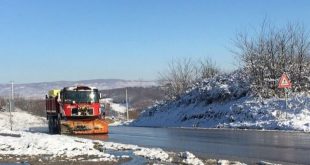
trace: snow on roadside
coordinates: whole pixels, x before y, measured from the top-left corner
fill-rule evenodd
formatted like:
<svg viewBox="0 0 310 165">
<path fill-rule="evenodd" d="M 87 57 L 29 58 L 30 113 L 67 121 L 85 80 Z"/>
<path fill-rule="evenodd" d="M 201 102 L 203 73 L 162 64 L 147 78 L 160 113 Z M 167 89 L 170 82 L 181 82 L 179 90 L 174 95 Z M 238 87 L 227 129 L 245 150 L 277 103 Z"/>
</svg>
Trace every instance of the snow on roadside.
<svg viewBox="0 0 310 165">
<path fill-rule="evenodd" d="M 105 103 L 109 103 L 111 107 L 110 111 L 108 113 L 110 114 L 105 118 L 110 118 L 113 122 L 114 123 L 110 123 L 109 126 L 117 126 L 128 125 L 134 120 L 128 120 L 128 122 L 125 118 L 126 112 L 126 106 L 122 104 L 114 103 L 112 98 L 110 98 L 100 99 L 100 103 L 104 104 Z"/>
<path fill-rule="evenodd" d="M 179 155 L 182 159 L 183 157 L 183 161 L 182 162 L 186 164 L 201 165 L 205 164 L 193 154 L 187 151 L 185 152 L 184 152 L 179 153 Z"/>
<path fill-rule="evenodd" d="M 46 118 L 42 117 L 35 116 L 23 111 L 17 109 L 14 113 L 12 111 L 13 131 L 10 131 L 10 125 L 9 112 L 0 112 L 0 155 L 19 155 L 28 156 L 45 155 L 49 155 L 53 157 L 64 157 L 71 158 L 81 156 L 95 156 L 105 160 L 106 161 L 116 161 L 116 156 L 96 150 L 92 140 L 83 139 L 72 137 L 60 135 L 50 135 L 43 132 L 47 132 L 47 123 Z M 20 137 L 13 137 L 9 134 L 20 135 Z"/>
<path fill-rule="evenodd" d="M 19 133 L 22 137 L 16 137 L 0 136 L 0 154 L 7 155 L 48 155 L 52 155 L 52 157 L 59 157 L 64 156 L 70 158 L 87 155 L 88 156 L 96 156 L 102 158 L 104 158 L 108 161 L 115 161 L 115 156 L 94 149 L 94 145 L 92 141 L 88 140 L 59 135 L 49 135 L 41 133 L 34 133 L 19 131 L 11 133 Z M 11 132 L 6 131 L 5 133 L 9 133 Z"/>
<path fill-rule="evenodd" d="M 171 162 L 172 160 L 172 159 L 167 152 L 166 152 L 159 148 L 155 149 L 157 148 L 141 148 L 139 149 L 134 151 L 135 156 L 136 155 L 145 157 L 151 160 L 158 160 L 167 162 Z"/>
<path fill-rule="evenodd" d="M 136 145 L 115 143 L 113 142 L 106 142 L 98 140 L 93 140 L 70 136 L 60 135 L 53 135 L 47 134 L 47 123 L 46 118 L 42 117 L 34 116 L 24 111 L 18 110 L 12 113 L 12 117 L 14 124 L 13 131 L 10 131 L 9 118 L 9 112 L 0 112 L 0 160 L 9 157 L 14 156 L 19 159 L 19 156 L 23 156 L 28 157 L 37 156 L 40 162 L 42 157 L 48 157 L 48 160 L 54 161 L 54 160 L 69 161 L 96 162 L 111 162 L 112 164 L 117 163 L 122 160 L 136 159 L 133 157 L 144 157 L 148 162 L 142 162 L 138 164 L 154 163 L 163 164 L 178 164 L 199 165 L 205 163 L 190 152 L 179 153 L 167 152 L 160 148 L 151 148 L 141 147 Z M 221 164 L 219 161 L 215 164 Z"/>
<path fill-rule="evenodd" d="M 150 148 L 140 147 L 136 145 L 114 143 L 110 142 L 105 142 L 97 140 L 92 140 L 60 135 L 50 135 L 42 133 L 35 133 L 20 131 L 5 131 L 1 130 L 0 133 L 0 155 L 11 155 L 32 156 L 49 155 L 54 158 L 59 157 L 64 157 L 74 159 L 78 159 L 81 157 L 94 157 L 97 159 L 89 159 L 92 161 L 107 161 L 116 162 L 120 159 L 129 157 L 129 155 L 125 155 L 117 156 L 111 154 L 106 150 L 123 151 L 131 151 L 135 155 L 144 157 L 150 160 L 154 160 L 162 162 L 171 162 L 172 160 L 171 153 L 166 152 L 159 148 Z M 22 135 L 19 137 L 1 136 L 1 134 L 11 134 L 9 133 L 18 134 Z"/>
<path fill-rule="evenodd" d="M 0 112 L 0 152 L 1 158 L 6 155 L 25 156 L 48 156 L 52 159 L 62 158 L 66 160 L 80 161 L 78 160 L 97 162 L 117 162 L 122 159 L 128 159 L 132 157 L 132 155 L 143 157 L 152 162 L 167 163 L 172 162 L 176 154 L 171 152 L 167 152 L 159 148 L 150 148 L 140 147 L 136 145 L 124 144 L 94 140 L 62 135 L 52 135 L 44 133 L 46 131 L 47 123 L 45 117 L 37 117 L 20 110 L 12 113 L 12 117 L 14 124 L 13 131 L 10 131 L 9 118 L 9 112 Z M 110 151 L 122 152 L 120 154 L 116 154 Z M 39 129 L 33 129 L 35 128 L 41 128 Z M 19 135 L 21 136 L 14 136 Z"/>
<path fill-rule="evenodd" d="M 285 100 L 273 98 L 271 99 L 266 99 L 262 101 L 251 97 L 246 97 L 236 100 L 225 102 L 213 103 L 208 105 L 200 104 L 194 104 L 175 106 L 177 105 L 168 105 L 158 108 L 153 108 L 143 113 L 137 120 L 132 122 L 132 125 L 137 126 L 174 127 L 190 127 L 213 128 L 229 128 L 252 129 L 279 130 L 290 130 L 310 132 L 310 104 L 307 103 L 310 101 L 310 96 L 297 96 L 289 99 L 289 104 L 290 110 L 284 111 L 285 107 Z"/>
<path fill-rule="evenodd" d="M 134 121 L 135 120 L 127 120 L 129 121 L 123 120 L 114 120 L 114 122 L 109 124 L 109 126 L 126 126 L 130 124 L 130 123 Z"/>
<path fill-rule="evenodd" d="M 126 111 L 126 106 L 121 104 L 114 103 L 112 98 L 104 98 L 106 99 L 101 99 L 100 102 L 103 103 L 109 103 L 111 107 L 112 110 L 120 113 L 125 113 Z"/>
<path fill-rule="evenodd" d="M 240 73 L 235 73 L 226 75 L 220 75 L 197 84 L 190 90 L 178 99 L 161 103 L 149 108 L 142 113 L 139 118 L 130 124 L 136 126 L 167 127 L 191 127 L 214 128 L 230 128 L 253 129 L 280 130 L 290 130 L 310 132 L 310 95 L 302 93 L 292 93 L 288 101 L 288 110 L 286 110 L 285 103 L 285 99 L 279 98 L 261 99 L 250 95 L 250 87 L 245 76 Z"/>
<path fill-rule="evenodd" d="M 48 131 L 47 126 L 47 121 L 45 117 L 40 117 L 32 115 L 26 112 L 19 109 L 17 109 L 13 112 L 11 112 L 12 116 L 12 120 L 13 126 L 12 124 L 12 129 L 16 131 L 31 131 L 31 130 L 39 132 L 46 132 Z M 8 112 L 0 112 L 0 130 L 10 130 L 10 113 Z"/>
<path fill-rule="evenodd" d="M 95 141 L 96 145 L 103 150 L 114 150 L 121 151 L 132 150 L 134 155 L 141 156 L 146 158 L 150 160 L 156 160 L 166 162 L 171 162 L 173 153 L 170 153 L 163 150 L 159 148 L 150 148 L 140 147 L 136 145 L 126 144 L 122 144 L 110 142 Z"/>
</svg>

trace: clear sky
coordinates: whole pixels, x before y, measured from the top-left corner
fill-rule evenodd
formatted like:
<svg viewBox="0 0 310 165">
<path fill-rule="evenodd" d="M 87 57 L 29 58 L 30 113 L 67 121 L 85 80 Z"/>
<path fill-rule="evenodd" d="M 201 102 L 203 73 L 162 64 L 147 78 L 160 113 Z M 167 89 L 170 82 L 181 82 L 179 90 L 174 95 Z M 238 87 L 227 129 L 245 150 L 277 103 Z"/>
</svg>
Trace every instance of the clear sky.
<svg viewBox="0 0 310 165">
<path fill-rule="evenodd" d="M 296 22 L 303 23 L 308 30 L 310 26 L 310 1 L 294 0 L 186 0 L 115 0 L 108 1 L 100 0 L 0 0 L 0 83 L 6 83 L 12 80 L 19 83 L 66 80 L 77 80 L 107 78 L 134 79 L 152 80 L 158 78 L 158 72 L 163 70 L 172 58 L 187 57 L 200 58 L 209 57 L 216 61 L 218 65 L 226 70 L 234 70 L 235 59 L 230 51 L 233 47 L 232 40 L 237 32 L 259 26 L 266 17 L 272 22 L 278 25 L 283 25 L 289 22 Z"/>
</svg>

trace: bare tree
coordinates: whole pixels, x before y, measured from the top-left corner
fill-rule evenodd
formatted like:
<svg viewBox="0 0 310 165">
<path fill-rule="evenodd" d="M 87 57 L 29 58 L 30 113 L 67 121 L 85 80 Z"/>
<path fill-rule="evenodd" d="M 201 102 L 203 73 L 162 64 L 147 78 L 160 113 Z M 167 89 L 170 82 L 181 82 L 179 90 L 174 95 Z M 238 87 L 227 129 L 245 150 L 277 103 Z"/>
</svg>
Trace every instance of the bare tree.
<svg viewBox="0 0 310 165">
<path fill-rule="evenodd" d="M 160 73 L 160 77 L 159 82 L 164 87 L 165 94 L 169 100 L 179 96 L 184 93 L 197 78 L 196 69 L 192 60 L 192 59 L 188 58 L 184 58 L 182 59 L 172 60 L 168 65 L 168 69 L 164 72 Z"/>
<path fill-rule="evenodd" d="M 206 78 L 210 78 L 214 76 L 218 73 L 219 73 L 219 69 L 217 68 L 215 63 L 211 59 L 207 59 L 195 61 L 190 58 L 181 58 L 183 59 L 172 60 L 168 65 L 168 69 L 160 74 L 159 78 L 159 82 L 164 89 L 167 99 L 172 99 L 180 97 L 183 94 L 196 82 Z"/>
<path fill-rule="evenodd" d="M 16 97 L 15 100 L 15 106 L 21 109 L 22 110 L 26 111 L 32 114 L 40 116 L 45 116 L 45 100 L 39 100 L 27 99 L 20 97 Z"/>
<path fill-rule="evenodd" d="M 200 66 L 197 67 L 199 67 L 198 71 L 200 75 L 199 78 L 202 79 L 206 79 L 211 78 L 220 73 L 220 69 L 217 67 L 215 62 L 210 58 L 206 58 L 204 59 L 200 59 L 199 62 Z"/>
<path fill-rule="evenodd" d="M 235 53 L 239 56 L 242 66 L 248 74 L 251 80 L 252 90 L 257 94 L 263 97 L 268 97 L 282 94 L 281 90 L 277 90 L 278 79 L 284 71 L 287 73 L 293 82 L 293 90 L 296 91 L 308 90 L 310 88 L 306 85 L 309 83 L 307 77 L 309 77 L 309 71 L 308 73 L 310 59 L 309 57 L 310 41 L 306 31 L 303 26 L 296 24 L 289 24 L 282 28 L 277 28 L 265 22 L 261 26 L 259 31 L 251 37 L 245 33 L 238 33 L 235 40 L 235 45 L 236 49 Z"/>
</svg>

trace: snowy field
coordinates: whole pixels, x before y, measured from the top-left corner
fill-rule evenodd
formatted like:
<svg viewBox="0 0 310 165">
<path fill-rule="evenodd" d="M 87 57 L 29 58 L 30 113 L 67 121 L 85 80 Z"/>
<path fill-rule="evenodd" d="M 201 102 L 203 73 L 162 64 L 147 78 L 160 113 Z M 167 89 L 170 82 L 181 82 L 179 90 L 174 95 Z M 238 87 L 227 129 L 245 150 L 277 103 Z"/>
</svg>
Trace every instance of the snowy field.
<svg viewBox="0 0 310 165">
<path fill-rule="evenodd" d="M 169 127 L 190 127 L 213 128 L 230 128 L 251 129 L 274 130 L 288 130 L 310 132 L 310 98 L 309 94 L 299 93 L 291 93 L 288 102 L 288 108 L 285 107 L 285 99 L 279 98 L 262 99 L 251 96 L 249 92 L 249 84 L 244 76 L 235 73 L 230 75 L 221 75 L 211 79 L 206 80 L 195 86 L 180 98 L 169 102 L 164 102 L 149 108 L 143 112 L 139 118 L 132 123 L 133 126 Z"/>
<path fill-rule="evenodd" d="M 128 144 L 122 144 L 109 142 L 105 142 L 97 140 L 92 140 L 69 136 L 61 135 L 51 135 L 47 134 L 47 126 L 45 118 L 34 116 L 22 111 L 18 110 L 12 113 L 13 117 L 13 131 L 10 131 L 9 112 L 0 112 L 0 162 L 17 162 L 28 161 L 33 164 L 49 164 L 49 163 L 53 164 L 73 162 L 85 163 L 94 162 L 92 163 L 116 164 L 120 163 L 129 164 L 180 164 L 180 163 L 187 164 L 231 164 L 229 163 L 242 164 L 238 162 L 231 162 L 224 160 L 201 160 L 191 153 L 189 152 L 174 153 L 165 151 L 159 148 L 146 148 Z M 35 160 L 32 163 L 31 160 Z"/>
<path fill-rule="evenodd" d="M 119 113 L 126 113 L 126 106 L 122 104 L 118 104 L 113 102 L 113 99 L 109 98 L 104 98 L 106 99 L 102 99 L 101 98 L 100 103 L 109 103 L 111 107 L 112 110 Z"/>
</svg>

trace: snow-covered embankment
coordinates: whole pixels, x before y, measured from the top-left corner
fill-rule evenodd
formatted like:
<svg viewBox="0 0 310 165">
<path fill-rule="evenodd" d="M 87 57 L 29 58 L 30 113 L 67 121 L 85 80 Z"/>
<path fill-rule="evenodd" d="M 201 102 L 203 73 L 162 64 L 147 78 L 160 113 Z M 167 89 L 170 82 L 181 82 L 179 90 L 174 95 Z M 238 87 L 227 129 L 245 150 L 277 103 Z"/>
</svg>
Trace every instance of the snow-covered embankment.
<svg viewBox="0 0 310 165">
<path fill-rule="evenodd" d="M 292 130 L 310 132 L 310 98 L 309 94 L 301 93 L 293 93 L 288 100 L 288 110 L 285 106 L 285 99 L 281 98 L 276 98 L 264 99 L 251 96 L 250 87 L 245 74 L 236 73 L 225 75 L 220 75 L 197 84 L 190 90 L 180 98 L 169 102 L 164 102 L 148 109 L 135 121 L 131 124 L 135 126 L 176 127 L 191 127 L 214 128 L 231 128 L 281 130 Z"/>
</svg>

